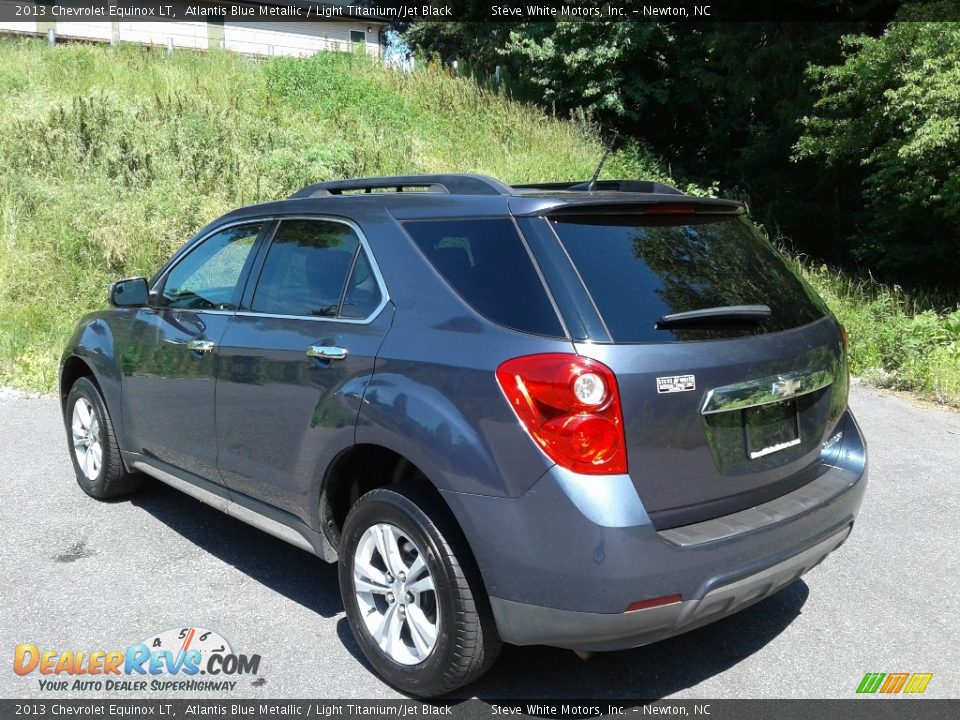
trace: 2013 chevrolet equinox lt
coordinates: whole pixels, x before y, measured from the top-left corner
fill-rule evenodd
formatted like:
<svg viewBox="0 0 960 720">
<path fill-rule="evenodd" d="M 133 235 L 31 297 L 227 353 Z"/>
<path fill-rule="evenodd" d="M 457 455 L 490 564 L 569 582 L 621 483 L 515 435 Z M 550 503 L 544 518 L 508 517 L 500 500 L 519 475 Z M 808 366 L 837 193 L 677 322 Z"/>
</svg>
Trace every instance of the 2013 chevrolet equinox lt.
<svg viewBox="0 0 960 720">
<path fill-rule="evenodd" d="M 153 278 L 120 280 L 111 287 L 109 307 L 83 317 L 65 352 L 59 381 L 69 446 L 79 485 L 95 499 L 131 493 L 148 474 L 339 566 L 341 596 L 354 635 L 370 663 L 391 685 L 418 697 L 447 693 L 479 677 L 494 661 L 501 643 L 552 645 L 582 651 L 612 650 L 649 644 L 726 616 L 785 587 L 842 544 L 850 532 L 866 486 L 865 446 L 847 403 L 846 334 L 821 301 L 755 231 L 737 202 L 687 196 L 667 186 L 637 180 L 511 187 L 481 176 L 440 175 L 352 180 L 311 185 L 289 199 L 235 210 L 202 229 Z"/>
</svg>

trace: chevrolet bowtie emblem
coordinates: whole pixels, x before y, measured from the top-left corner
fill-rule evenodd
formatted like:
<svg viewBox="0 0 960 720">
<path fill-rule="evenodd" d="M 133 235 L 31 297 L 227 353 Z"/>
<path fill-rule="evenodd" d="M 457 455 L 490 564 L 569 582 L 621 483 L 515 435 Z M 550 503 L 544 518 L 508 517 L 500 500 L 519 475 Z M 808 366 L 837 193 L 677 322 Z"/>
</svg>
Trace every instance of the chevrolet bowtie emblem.
<svg viewBox="0 0 960 720">
<path fill-rule="evenodd" d="M 779 375 L 777 379 L 771 386 L 771 391 L 773 395 L 783 398 L 790 397 L 796 394 L 801 388 L 801 381 L 796 378 L 787 379 Z"/>
</svg>

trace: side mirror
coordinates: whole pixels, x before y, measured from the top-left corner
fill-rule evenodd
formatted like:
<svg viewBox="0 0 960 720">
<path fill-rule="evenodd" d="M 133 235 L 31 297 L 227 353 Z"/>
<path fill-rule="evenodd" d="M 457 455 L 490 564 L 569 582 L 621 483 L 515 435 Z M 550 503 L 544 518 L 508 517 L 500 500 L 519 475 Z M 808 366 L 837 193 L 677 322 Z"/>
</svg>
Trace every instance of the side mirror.
<svg viewBox="0 0 960 720">
<path fill-rule="evenodd" d="M 136 277 L 116 281 L 110 285 L 109 294 L 109 302 L 115 307 L 138 307 L 147 305 L 149 294 L 147 280 L 142 277 Z"/>
</svg>

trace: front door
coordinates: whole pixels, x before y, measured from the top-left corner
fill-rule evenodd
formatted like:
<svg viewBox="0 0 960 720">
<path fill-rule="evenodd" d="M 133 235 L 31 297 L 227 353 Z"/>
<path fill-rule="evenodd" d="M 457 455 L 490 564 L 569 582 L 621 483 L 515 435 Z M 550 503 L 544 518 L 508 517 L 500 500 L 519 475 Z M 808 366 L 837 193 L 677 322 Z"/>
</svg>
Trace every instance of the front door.
<svg viewBox="0 0 960 720">
<path fill-rule="evenodd" d="M 242 294 L 244 280 L 253 259 L 253 249 L 264 222 L 232 226 L 208 236 L 174 264 L 154 286 L 149 306 L 138 311 L 120 351 L 123 391 L 124 422 L 135 445 L 132 449 L 149 460 L 157 460 L 215 482 L 221 482 L 216 465 L 217 450 L 215 430 L 215 384 L 219 345 Z"/>
<path fill-rule="evenodd" d="M 363 392 L 373 372 L 376 355 L 391 322 L 393 312 L 375 264 L 354 226 L 340 221 L 315 219 L 281 220 L 266 251 L 255 287 L 247 291 L 244 308 L 233 317 L 220 344 L 217 398 L 219 465 L 225 484 L 233 491 L 256 497 L 309 523 L 308 509 L 317 506 L 316 491 L 321 473 L 335 452 L 353 443 L 354 428 Z"/>
</svg>

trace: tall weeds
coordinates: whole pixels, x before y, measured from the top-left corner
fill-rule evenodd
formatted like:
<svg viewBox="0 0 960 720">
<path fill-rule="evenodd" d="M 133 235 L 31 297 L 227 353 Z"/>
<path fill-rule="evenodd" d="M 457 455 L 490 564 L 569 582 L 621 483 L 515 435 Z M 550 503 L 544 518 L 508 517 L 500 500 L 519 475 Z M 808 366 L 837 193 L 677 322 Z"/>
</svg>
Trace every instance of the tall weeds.
<svg viewBox="0 0 960 720">
<path fill-rule="evenodd" d="M 362 55 L 327 53 L 306 61 L 279 58 L 256 62 L 226 52 L 166 54 L 134 46 L 107 47 L 72 44 L 49 49 L 41 40 L 0 40 L 0 125 L 7 131 L 0 135 L 0 382 L 43 390 L 54 386 L 59 351 L 78 316 L 102 303 L 108 282 L 115 277 L 152 273 L 174 249 L 217 215 L 239 205 L 285 197 L 309 182 L 363 175 L 451 171 L 488 173 L 509 182 L 585 178 L 591 174 L 603 148 L 593 129 L 556 120 L 430 65 L 410 75 L 383 68 Z M 662 176 L 653 160 L 637 153 L 610 163 L 619 174 Z"/>
<path fill-rule="evenodd" d="M 802 273 L 824 298 L 848 331 L 851 372 L 870 384 L 895 389 L 913 391 L 939 402 L 960 407 L 960 312 L 956 298 L 919 294 L 907 294 L 901 287 L 879 283 L 870 277 L 853 277 L 839 270 L 811 262 L 803 257 L 794 257 Z"/>
</svg>

